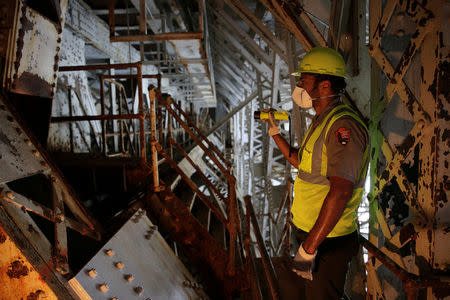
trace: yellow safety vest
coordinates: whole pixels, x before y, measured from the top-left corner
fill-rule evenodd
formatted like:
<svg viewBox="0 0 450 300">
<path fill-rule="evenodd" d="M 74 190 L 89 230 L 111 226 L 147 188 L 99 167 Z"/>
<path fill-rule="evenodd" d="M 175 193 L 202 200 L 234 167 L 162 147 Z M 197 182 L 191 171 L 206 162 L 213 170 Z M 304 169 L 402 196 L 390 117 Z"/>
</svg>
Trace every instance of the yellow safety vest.
<svg viewBox="0 0 450 300">
<path fill-rule="evenodd" d="M 330 188 L 329 181 L 327 177 L 327 150 L 324 144 L 329 129 L 335 121 L 344 116 L 350 116 L 362 125 L 367 133 L 367 127 L 352 109 L 348 105 L 340 104 L 334 108 L 312 132 L 310 127 L 299 151 L 299 169 L 297 177 L 294 184 L 294 200 L 291 210 L 293 217 L 292 223 L 300 229 L 307 232 L 311 230 L 317 219 L 321 208 Z M 364 153 L 360 169 L 357 176 L 352 196 L 348 202 L 340 219 L 334 228 L 327 237 L 336 237 L 352 233 L 357 229 L 356 218 L 356 210 L 360 203 L 363 192 L 363 183 L 367 172 L 368 146 L 367 146 Z"/>
</svg>

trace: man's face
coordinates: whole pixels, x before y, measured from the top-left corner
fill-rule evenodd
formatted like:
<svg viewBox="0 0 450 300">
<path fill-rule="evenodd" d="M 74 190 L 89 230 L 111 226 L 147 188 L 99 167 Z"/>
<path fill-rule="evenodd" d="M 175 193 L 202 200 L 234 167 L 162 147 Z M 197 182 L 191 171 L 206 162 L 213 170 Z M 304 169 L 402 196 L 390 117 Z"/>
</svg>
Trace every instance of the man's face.
<svg viewBox="0 0 450 300">
<path fill-rule="evenodd" d="M 301 74 L 301 75 L 298 81 L 297 86 L 302 88 L 306 90 L 311 97 L 315 97 L 317 95 L 314 95 L 315 91 L 316 89 L 317 91 L 317 86 L 315 78 L 315 76 L 310 74 Z"/>
</svg>

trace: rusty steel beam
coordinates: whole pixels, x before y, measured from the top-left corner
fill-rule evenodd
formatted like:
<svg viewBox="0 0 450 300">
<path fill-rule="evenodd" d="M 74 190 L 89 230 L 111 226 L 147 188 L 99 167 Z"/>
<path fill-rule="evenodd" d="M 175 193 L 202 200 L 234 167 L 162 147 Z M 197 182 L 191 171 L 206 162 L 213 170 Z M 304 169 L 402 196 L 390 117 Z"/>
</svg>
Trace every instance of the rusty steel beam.
<svg viewBox="0 0 450 300">
<path fill-rule="evenodd" d="M 140 154 L 141 160 L 144 164 L 147 161 L 146 154 L 145 129 L 145 113 L 143 104 L 144 102 L 143 97 L 142 74 L 142 65 L 138 63 L 137 68 L 137 75 L 138 93 L 138 97 L 139 119 L 139 126 L 140 148 Z"/>
<path fill-rule="evenodd" d="M 225 0 L 228 6 L 232 8 L 234 12 L 244 20 L 250 28 L 262 38 L 284 61 L 287 61 L 287 56 L 286 49 L 284 45 L 274 34 L 271 30 L 264 25 L 262 21 L 257 18 L 241 1 L 233 0 Z"/>
<path fill-rule="evenodd" d="M 300 4 L 300 3 L 296 1 L 293 1 L 289 3 L 293 6 L 293 9 L 297 12 L 299 12 L 300 16 L 316 39 L 319 45 L 323 47 L 328 47 L 327 43 L 325 39 L 311 19 Z"/>
<path fill-rule="evenodd" d="M 115 36 L 110 38 L 111 43 L 120 42 L 126 42 L 139 41 L 143 42 L 148 41 L 154 41 L 177 40 L 195 40 L 195 39 L 199 40 L 203 39 L 203 32 L 173 32 L 169 33 L 163 33 L 151 35 L 148 34 L 146 35 L 143 34 L 139 35 Z"/>
<path fill-rule="evenodd" d="M 397 4 L 397 0 L 389 0 L 386 4 L 379 22 L 375 29 L 371 38 L 369 46 L 369 50 L 374 49 L 379 47 L 381 42 L 381 39 L 388 26 L 387 27 L 389 20 L 390 20 L 393 13 Z"/>
<path fill-rule="evenodd" d="M 102 75 L 102 78 L 106 80 L 107 79 L 137 79 L 137 75 L 128 75 L 125 74 L 121 75 Z M 146 79 L 153 78 L 159 79 L 161 78 L 161 74 L 157 74 L 155 75 L 142 75 L 142 78 L 148 78 Z M 159 84 L 158 86 L 160 86 Z"/>
<path fill-rule="evenodd" d="M 297 21 L 296 16 L 290 9 L 283 0 L 264 0 L 260 2 L 275 16 L 280 23 L 285 25 L 286 27 L 294 36 L 306 51 L 309 51 L 315 45 L 308 36 L 301 24 Z"/>
<path fill-rule="evenodd" d="M 156 98 L 156 91 L 153 86 L 149 86 L 150 108 L 150 114 L 151 136 L 151 152 L 152 158 L 153 178 L 153 182 L 155 191 L 160 191 L 159 180 L 158 156 L 157 149 L 157 144 L 158 142 L 156 136 L 156 102 L 155 104 Z"/>
<path fill-rule="evenodd" d="M 53 213 L 56 220 L 54 223 L 54 252 L 55 268 L 59 273 L 64 275 L 70 272 L 68 260 L 68 255 L 67 232 L 65 218 L 64 206 L 63 197 L 63 193 L 59 186 L 52 181 L 53 203 Z"/>
<path fill-rule="evenodd" d="M 8 136 L 14 132 L 19 135 L 19 140 L 27 145 L 28 149 L 33 155 L 33 161 L 29 161 L 28 163 L 42 166 L 48 176 L 60 186 L 64 193 L 64 201 L 75 217 L 86 224 L 91 230 L 97 230 L 98 234 L 101 230 L 101 226 L 90 214 L 78 198 L 75 192 L 65 179 L 63 175 L 50 158 L 48 153 L 31 132 L 24 124 L 18 113 L 6 98 L 0 97 L 0 116 L 3 114 L 7 114 L 7 118 L 9 125 L 4 134 L 6 140 L 8 140 Z M 8 130 L 8 128 L 14 128 L 14 130 Z"/>
<path fill-rule="evenodd" d="M 11 190 L 3 183 L 0 187 L 0 199 L 1 199 L 27 211 L 33 212 L 33 213 L 54 223 L 60 221 L 55 215 L 53 210 L 39 203 L 29 199 Z M 65 222 L 67 226 L 83 235 L 85 235 L 97 240 L 99 240 L 99 235 L 93 231 L 85 225 L 65 216 L 64 215 Z"/>
<path fill-rule="evenodd" d="M 152 187 L 149 187 L 145 202 L 148 213 L 156 218 L 160 227 L 165 229 L 190 260 L 197 264 L 197 265 L 209 279 L 214 278 L 215 284 L 221 281 L 223 289 L 222 290 L 217 286 L 216 294 L 221 297 L 228 295 L 231 297 L 232 291 L 238 291 L 244 289 L 247 285 L 245 274 L 241 267 L 237 267 L 234 276 L 227 276 L 226 271 L 228 256 L 226 251 L 222 247 L 190 212 L 188 207 L 167 188 L 156 195 L 152 191 Z"/>
<path fill-rule="evenodd" d="M 369 253 L 377 259 L 401 280 L 404 285 L 405 291 L 408 295 L 408 288 L 414 291 L 421 289 L 429 287 L 442 288 L 450 289 L 450 281 L 448 281 L 448 278 L 431 275 L 423 276 L 424 275 L 419 276 L 408 272 L 402 268 L 388 256 L 371 243 L 365 238 L 361 235 L 359 235 L 359 241 L 362 246 L 367 249 Z"/>
<path fill-rule="evenodd" d="M 134 63 L 112 64 L 99 64 L 89 65 L 67 66 L 60 66 L 59 68 L 59 72 L 74 71 L 78 71 L 99 70 L 120 69 L 137 68 L 137 67 L 142 64 L 139 62 L 138 63 Z"/>
<path fill-rule="evenodd" d="M 244 199 L 246 207 L 246 214 L 250 215 L 250 219 L 256 238 L 256 239 L 261 256 L 265 274 L 265 277 L 268 283 L 270 292 L 271 299 L 278 299 L 278 287 L 277 287 L 275 271 L 270 258 L 267 253 L 264 243 L 263 239 L 260 232 L 259 227 L 251 201 L 251 197 L 247 195 Z"/>
<path fill-rule="evenodd" d="M 4 207 L 0 206 L 0 253 L 2 253 L 0 260 L 4 274 L 0 274 L 5 284 L 0 285 L 0 293 L 9 299 L 35 299 L 44 297 L 47 299 L 78 299 L 69 287 L 68 289 L 66 279 L 54 269 L 51 255 L 51 251 L 42 255 L 42 249 L 36 249 L 29 239 L 27 231 L 31 230 L 36 240 L 42 240 L 43 234 L 39 229 L 30 224 L 26 224 L 23 222 L 18 223 L 12 219 Z M 48 241 L 46 241 L 48 248 L 50 247 Z M 18 209 L 22 216 L 24 213 Z"/>
<path fill-rule="evenodd" d="M 82 121 L 88 121 L 109 120 L 123 120 L 138 119 L 142 116 L 139 114 L 124 114 L 120 115 L 105 115 L 87 116 L 83 116 L 61 117 L 52 117 L 50 122 L 53 123 L 68 123 Z M 145 115 L 148 116 L 148 114 Z"/>
</svg>

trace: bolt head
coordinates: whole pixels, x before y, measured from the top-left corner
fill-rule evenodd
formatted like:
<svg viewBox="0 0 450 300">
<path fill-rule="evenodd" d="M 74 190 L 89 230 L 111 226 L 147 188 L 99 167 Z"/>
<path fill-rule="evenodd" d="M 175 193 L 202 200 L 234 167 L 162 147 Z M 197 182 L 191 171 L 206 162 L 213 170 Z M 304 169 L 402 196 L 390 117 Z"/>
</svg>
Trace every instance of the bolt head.
<svg viewBox="0 0 450 300">
<path fill-rule="evenodd" d="M 114 250 L 110 249 L 106 249 L 108 250 L 105 250 L 105 253 L 106 255 L 111 257 L 114 256 L 115 253 Z"/>
<path fill-rule="evenodd" d="M 143 288 L 141 287 L 135 287 L 134 290 L 136 294 L 141 295 L 143 292 Z"/>
<path fill-rule="evenodd" d="M 96 270 L 94 269 L 92 269 L 88 271 L 88 276 L 92 278 L 96 278 L 97 276 L 98 275 Z"/>
<path fill-rule="evenodd" d="M 133 281 L 134 277 L 130 274 L 128 274 L 124 276 L 125 280 L 129 282 Z"/>
<path fill-rule="evenodd" d="M 11 199 L 11 200 L 15 198 L 15 196 L 11 191 L 7 191 L 9 192 L 6 192 L 6 196 L 10 199 Z"/>
<path fill-rule="evenodd" d="M 124 266 L 123 262 L 116 262 L 115 265 L 116 268 L 119 269 L 123 269 L 124 267 Z"/>
<path fill-rule="evenodd" d="M 99 285 L 98 288 L 101 292 L 106 293 L 109 289 L 108 285 L 104 283 L 104 284 Z"/>
<path fill-rule="evenodd" d="M 38 151 L 36 150 L 32 150 L 32 152 L 35 157 L 39 157 L 40 155 Z"/>
</svg>

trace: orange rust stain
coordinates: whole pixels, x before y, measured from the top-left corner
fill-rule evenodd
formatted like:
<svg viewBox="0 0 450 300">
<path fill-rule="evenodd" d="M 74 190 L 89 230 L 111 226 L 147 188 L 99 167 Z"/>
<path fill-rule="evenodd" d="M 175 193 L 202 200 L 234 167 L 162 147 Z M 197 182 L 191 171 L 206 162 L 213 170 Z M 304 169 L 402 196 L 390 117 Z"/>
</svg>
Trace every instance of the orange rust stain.
<svg viewBox="0 0 450 300">
<path fill-rule="evenodd" d="M 27 276 L 29 272 L 28 268 L 24 265 L 24 262 L 19 260 L 14 260 L 8 267 L 8 269 L 6 273 L 10 278 L 19 278 L 22 276 Z"/>
</svg>

